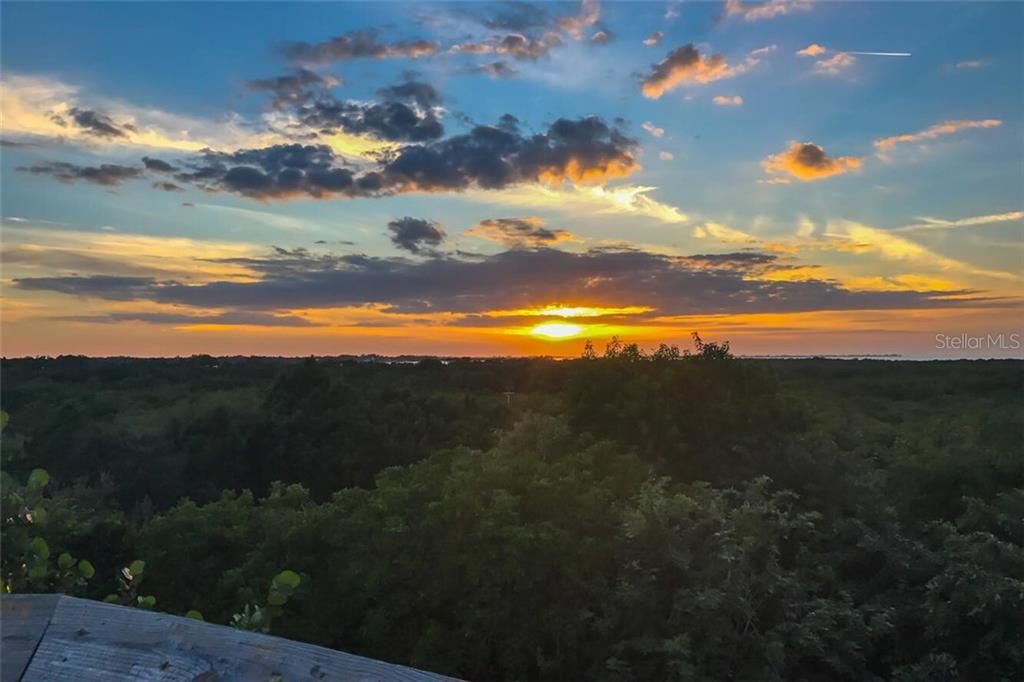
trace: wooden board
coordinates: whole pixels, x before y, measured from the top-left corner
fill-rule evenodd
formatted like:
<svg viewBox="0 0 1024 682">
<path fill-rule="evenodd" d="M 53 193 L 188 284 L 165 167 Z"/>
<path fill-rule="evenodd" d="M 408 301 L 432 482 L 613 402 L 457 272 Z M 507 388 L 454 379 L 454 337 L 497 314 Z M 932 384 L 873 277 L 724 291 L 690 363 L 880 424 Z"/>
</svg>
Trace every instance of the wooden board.
<svg viewBox="0 0 1024 682">
<path fill-rule="evenodd" d="M 0 657 L 0 680 L 18 682 L 34 654 L 42 638 L 61 595 L 7 595 L 0 600 L 0 633 L 2 633 L 2 649 Z"/>
<path fill-rule="evenodd" d="M 129 679 L 134 680 L 208 682 L 282 682 L 350 680 L 358 681 L 434 682 L 451 678 L 294 641 L 242 631 L 184 618 L 69 597 L 61 597 L 22 679 L 28 682 L 94 682 Z M 5 617 L 4 658 L 7 659 Z"/>
</svg>

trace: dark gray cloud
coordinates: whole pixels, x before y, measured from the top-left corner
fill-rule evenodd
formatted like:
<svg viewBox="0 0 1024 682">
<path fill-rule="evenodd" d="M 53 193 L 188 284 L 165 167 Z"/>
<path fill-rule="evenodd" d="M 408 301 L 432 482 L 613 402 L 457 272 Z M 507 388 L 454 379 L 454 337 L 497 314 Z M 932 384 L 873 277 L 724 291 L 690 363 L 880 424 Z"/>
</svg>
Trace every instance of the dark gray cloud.
<svg viewBox="0 0 1024 682">
<path fill-rule="evenodd" d="M 555 33 L 549 32 L 536 39 L 520 34 L 511 34 L 493 37 L 478 41 L 470 41 L 455 45 L 450 49 L 454 52 L 477 55 L 484 54 L 498 54 L 521 60 L 536 60 L 548 54 L 551 49 L 556 48 L 562 45 L 562 39 Z"/>
<path fill-rule="evenodd" d="M 388 222 L 388 226 L 392 243 L 397 247 L 415 254 L 426 253 L 432 253 L 433 247 L 439 246 L 447 235 L 440 224 L 431 220 L 408 217 L 408 216 Z"/>
<path fill-rule="evenodd" d="M 43 162 L 35 165 L 18 167 L 17 170 L 39 175 L 49 175 L 66 184 L 82 181 L 108 187 L 118 186 L 124 181 L 142 178 L 144 174 L 144 169 L 140 167 L 111 164 L 103 164 L 99 166 L 83 166 L 66 162 Z"/>
<path fill-rule="evenodd" d="M 74 107 L 68 110 L 68 114 L 75 125 L 84 131 L 96 136 L 110 138 L 127 137 L 128 132 L 135 132 L 135 127 L 129 124 L 117 124 L 108 116 L 93 110 Z M 54 119 L 64 125 L 62 117 L 55 115 Z"/>
<path fill-rule="evenodd" d="M 152 182 L 152 187 L 161 191 L 174 192 L 181 192 L 185 189 L 175 183 L 164 181 L 158 181 L 153 183 Z"/>
<path fill-rule="evenodd" d="M 0 139 L 0 147 L 17 148 L 29 148 L 38 147 L 40 143 L 36 142 L 22 141 L 6 139 Z"/>
<path fill-rule="evenodd" d="M 246 85 L 247 89 L 253 92 L 267 92 L 273 95 L 271 106 L 275 109 L 304 104 L 314 97 L 318 93 L 326 92 L 329 88 L 340 84 L 340 80 L 332 76 L 323 76 L 305 68 L 300 68 L 289 74 L 271 78 L 250 80 Z"/>
<path fill-rule="evenodd" d="M 380 102 L 343 101 L 325 95 L 296 107 L 296 115 L 302 126 L 324 134 L 330 134 L 341 131 L 353 134 L 368 134 L 386 141 L 423 142 L 440 138 L 444 134 L 444 129 L 438 117 L 436 106 L 441 100 L 440 94 L 429 84 L 413 81 L 379 89 Z"/>
<path fill-rule="evenodd" d="M 442 100 L 440 93 L 431 85 L 414 79 L 410 79 L 401 84 L 379 88 L 378 93 L 385 101 L 411 101 L 424 108 L 428 108 L 440 104 Z"/>
<path fill-rule="evenodd" d="M 346 33 L 319 43 L 295 42 L 282 45 L 278 50 L 288 59 L 298 63 L 311 65 L 358 59 L 419 58 L 431 56 L 437 52 L 438 44 L 432 41 L 422 40 L 401 41 L 389 44 L 381 41 L 376 30 L 369 29 Z"/>
<path fill-rule="evenodd" d="M 307 196 L 316 198 L 394 195 L 403 193 L 460 191 L 472 188 L 498 189 L 517 184 L 547 181 L 556 183 L 567 180 L 579 183 L 626 176 L 638 167 L 636 159 L 637 142 L 595 116 L 575 120 L 558 119 L 545 132 L 527 136 L 519 132 L 516 118 L 506 115 L 497 126 L 475 126 L 470 132 L 429 143 L 408 145 L 382 157 L 377 168 L 358 172 L 344 166 L 327 145 L 283 145 L 225 153 L 209 150 L 183 164 L 187 169 L 174 176 L 180 182 L 190 182 L 205 190 L 230 192 L 262 200 L 277 200 Z"/>
<path fill-rule="evenodd" d="M 173 165 L 160 159 L 149 157 L 143 157 L 142 160 L 144 166 L 147 170 L 164 173 L 170 173 L 176 170 Z"/>
<path fill-rule="evenodd" d="M 209 315 L 154 312 L 129 312 L 98 315 L 66 316 L 53 319 L 64 321 L 109 324 L 129 322 L 164 325 L 233 325 L 305 327 L 322 326 L 305 318 L 294 315 L 269 313 L 256 311 L 235 311 Z"/>
<path fill-rule="evenodd" d="M 149 277 L 117 277 L 113 276 L 24 278 L 15 280 L 15 287 L 120 301 L 127 300 L 246 311 L 263 311 L 373 305 L 404 313 L 447 312 L 469 314 L 543 306 L 555 301 L 611 307 L 646 306 L 654 309 L 646 317 L 701 314 L 799 312 L 804 311 L 1003 305 L 1005 301 L 980 297 L 973 291 L 850 291 L 828 280 L 773 281 L 752 276 L 788 266 L 772 254 L 745 252 L 723 256 L 674 257 L 637 250 L 594 249 L 576 254 L 552 249 L 510 250 L 491 256 L 472 257 L 441 255 L 419 260 L 351 255 L 315 255 L 303 249 L 278 249 L 267 257 L 225 260 L 248 267 L 262 275 L 258 281 L 218 281 L 195 284 Z"/>
</svg>

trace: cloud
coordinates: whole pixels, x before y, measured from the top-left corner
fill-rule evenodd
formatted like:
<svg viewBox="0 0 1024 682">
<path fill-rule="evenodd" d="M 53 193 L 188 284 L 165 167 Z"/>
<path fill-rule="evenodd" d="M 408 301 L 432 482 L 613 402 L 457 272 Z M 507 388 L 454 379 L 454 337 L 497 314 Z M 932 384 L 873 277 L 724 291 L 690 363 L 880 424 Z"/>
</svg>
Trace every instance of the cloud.
<svg viewBox="0 0 1024 682">
<path fill-rule="evenodd" d="M 181 192 L 186 191 L 181 187 L 171 182 L 165 181 L 159 181 L 152 183 L 152 188 L 168 192 Z"/>
<path fill-rule="evenodd" d="M 320 43 L 292 42 L 280 46 L 279 51 L 288 59 L 297 63 L 312 65 L 320 65 L 334 62 L 361 59 L 389 59 L 402 58 L 415 59 L 432 56 L 440 49 L 436 42 L 421 40 L 401 41 L 389 44 L 379 41 L 377 30 L 370 29 L 345 33 Z"/>
<path fill-rule="evenodd" d="M 431 251 L 431 247 L 439 246 L 447 235 L 440 224 L 431 220 L 408 217 L 393 220 L 388 223 L 388 229 L 391 233 L 391 241 L 398 248 L 417 254 Z"/>
<path fill-rule="evenodd" d="M 271 78 L 251 80 L 246 83 L 247 89 L 253 92 L 268 92 L 273 94 L 272 107 L 276 109 L 304 104 L 308 101 L 318 92 L 323 92 L 330 88 L 340 84 L 341 80 L 331 75 L 323 76 L 305 68 L 299 68 L 292 73 Z"/>
<path fill-rule="evenodd" d="M 922 222 L 893 229 L 889 232 L 909 232 L 925 230 L 944 230 L 965 227 L 971 227 L 996 224 L 1006 222 L 1024 221 L 1024 211 L 1012 211 L 1003 213 L 969 217 L 952 220 L 932 218 L 917 218 Z"/>
<path fill-rule="evenodd" d="M 440 138 L 444 132 L 437 107 L 441 100 L 440 94 L 429 84 L 412 81 L 398 85 L 382 88 L 378 92 L 382 102 L 343 101 L 324 95 L 310 102 L 303 102 L 295 109 L 295 116 L 303 128 L 313 131 L 321 135 L 330 135 L 339 131 L 355 135 L 368 135 L 385 141 L 420 142 Z"/>
<path fill-rule="evenodd" d="M 774 18 L 797 12 L 810 10 L 811 4 L 808 0 L 769 0 L 765 2 L 748 3 L 741 0 L 725 0 L 725 12 L 727 16 L 736 16 L 752 22 Z"/>
<path fill-rule="evenodd" d="M 960 62 L 955 64 L 954 68 L 958 70 L 975 70 L 985 68 L 991 64 L 990 60 L 984 59 L 977 59 L 975 60 L 969 60 Z"/>
<path fill-rule="evenodd" d="M 513 78 L 519 74 L 518 70 L 504 61 L 499 60 L 490 63 L 486 63 L 472 66 L 466 69 L 466 73 L 481 74 L 493 78 Z"/>
<path fill-rule="evenodd" d="M 904 263 L 924 271 L 940 271 L 1008 281 L 1021 282 L 1021 275 L 979 268 L 963 262 L 940 255 L 913 241 L 890 230 L 884 230 L 852 221 L 829 221 L 826 236 L 856 246 L 857 251 L 874 253 L 887 260 Z"/>
<path fill-rule="evenodd" d="M 836 76 L 853 67 L 856 62 L 856 58 L 852 55 L 843 52 L 839 52 L 826 59 L 816 61 L 813 70 L 815 74 L 830 76 Z"/>
<path fill-rule="evenodd" d="M 611 39 L 611 34 L 605 30 L 601 30 L 593 34 L 590 39 L 590 43 L 594 45 L 603 45 L 608 43 Z"/>
<path fill-rule="evenodd" d="M 876 140 L 874 144 L 877 156 L 883 160 L 889 160 L 889 154 L 897 145 L 932 140 L 942 136 L 953 134 L 963 130 L 976 129 L 985 129 L 999 127 L 1003 121 L 996 119 L 983 119 L 981 120 L 950 120 L 932 126 L 916 133 L 892 136 Z"/>
<path fill-rule="evenodd" d="M 146 170 L 165 173 L 170 173 L 176 170 L 174 166 L 167 162 L 157 158 L 148 157 L 144 157 L 141 159 Z"/>
<path fill-rule="evenodd" d="M 142 107 L 116 99 L 92 98 L 86 103 L 78 87 L 55 79 L 17 74 L 6 70 L 2 77 L 3 96 L 0 100 L 0 118 L 6 140 L 22 144 L 51 140 L 76 143 L 90 147 L 105 146 L 132 147 L 197 152 L 205 148 L 228 149 L 281 142 L 284 138 L 260 125 L 254 125 L 235 116 L 207 119 L 179 115 L 148 107 Z M 73 111 L 84 125 L 77 123 Z"/>
<path fill-rule="evenodd" d="M 553 187 L 549 185 L 522 185 L 517 187 L 488 193 L 474 192 L 466 194 L 467 198 L 491 204 L 496 203 L 535 210 L 542 209 L 562 212 L 571 215 L 619 215 L 647 218 L 670 224 L 684 223 L 689 217 L 677 207 L 659 201 L 648 195 L 657 187 L 633 185 L 607 186 L 571 186 Z"/>
<path fill-rule="evenodd" d="M 674 155 L 670 152 L 662 151 L 658 153 L 660 159 L 665 161 L 669 161 L 674 159 Z"/>
<path fill-rule="evenodd" d="M 453 46 L 450 51 L 456 53 L 462 53 L 478 55 L 483 54 L 498 54 L 521 60 L 536 60 L 547 55 L 551 49 L 561 46 L 562 40 L 556 33 L 548 32 L 537 39 L 533 39 L 521 34 L 510 34 L 499 37 L 491 37 L 481 41 L 461 43 Z"/>
<path fill-rule="evenodd" d="M 193 314 L 158 312 L 113 312 L 100 315 L 88 315 L 68 316 L 51 318 L 60 321 L 102 324 L 141 323 L 183 327 L 203 325 L 210 326 L 312 327 L 323 325 L 293 314 L 277 314 L 255 311 L 232 311 L 214 314 Z"/>
<path fill-rule="evenodd" d="M 248 281 L 209 281 L 192 285 L 178 280 L 104 275 L 16 278 L 13 285 L 21 290 L 46 291 L 113 301 L 143 301 L 225 311 L 282 311 L 375 306 L 388 313 L 449 313 L 455 315 L 477 315 L 492 311 L 533 309 L 554 304 L 614 308 L 641 307 L 650 310 L 649 316 L 833 310 L 868 310 L 959 306 L 984 304 L 969 291 L 850 291 L 831 281 L 808 278 L 793 280 L 771 278 L 793 268 L 773 254 L 747 252 L 676 257 L 631 249 L 594 249 L 576 253 L 540 248 L 508 250 L 491 256 L 407 258 L 383 258 L 361 255 L 315 256 L 303 250 L 279 249 L 265 257 L 237 258 L 229 262 L 260 273 L 259 279 Z"/>
<path fill-rule="evenodd" d="M 547 228 L 541 219 L 533 216 L 518 218 L 495 218 L 483 220 L 465 233 L 469 235 L 500 243 L 507 248 L 536 248 L 552 246 L 559 243 L 571 241 L 579 241 L 569 232 L 564 230 Z"/>
<path fill-rule="evenodd" d="M 663 33 L 660 31 L 655 31 L 650 34 L 642 41 L 645 46 L 657 46 L 662 41 L 663 37 Z"/>
<path fill-rule="evenodd" d="M 262 254 L 266 250 L 251 244 L 171 237 L 160 237 L 118 232 L 73 230 L 56 227 L 25 227 L 5 225 L 0 261 L 4 263 L 5 277 L 14 277 L 43 271 L 60 275 L 89 274 L 168 278 L 178 278 L 192 282 L 214 279 L 252 279 L 254 273 L 241 267 L 224 263 L 224 259 Z"/>
<path fill-rule="evenodd" d="M 578 40 L 584 38 L 584 30 L 596 24 L 600 18 L 600 3 L 596 0 L 582 0 L 577 14 L 562 17 L 556 20 L 555 25 L 561 30 L 567 33 L 572 37 Z"/>
<path fill-rule="evenodd" d="M 862 158 L 853 156 L 829 157 L 821 146 L 810 142 L 791 142 L 789 147 L 783 152 L 767 157 L 762 163 L 762 167 L 770 177 L 769 182 L 787 183 L 793 178 L 805 182 L 820 180 L 861 168 Z"/>
<path fill-rule="evenodd" d="M 650 99 L 658 99 L 666 92 L 682 85 L 705 84 L 737 76 L 745 72 L 760 62 L 755 55 L 749 55 L 742 63 L 730 66 L 721 54 L 702 56 L 697 48 L 691 43 L 673 50 L 660 62 L 652 67 L 652 72 L 642 79 L 641 89 L 644 96 Z"/>
<path fill-rule="evenodd" d="M 716 96 L 712 99 L 714 104 L 720 106 L 741 106 L 745 100 L 740 96 Z"/>
<path fill-rule="evenodd" d="M 134 127 L 130 124 L 116 124 L 109 116 L 90 109 L 83 109 L 76 107 L 71 107 L 66 113 L 74 124 L 84 132 L 91 135 L 108 138 L 122 138 L 127 137 L 129 132 L 134 132 Z M 58 114 L 53 114 L 54 120 L 61 125 L 67 125 L 65 119 Z"/>
<path fill-rule="evenodd" d="M 796 55 L 804 57 L 816 57 L 828 52 L 826 48 L 817 43 L 813 43 L 796 52 Z"/>
<path fill-rule="evenodd" d="M 736 245 L 742 244 L 749 246 L 757 244 L 759 240 L 755 237 L 751 235 L 723 224 L 712 222 L 707 222 L 703 224 L 695 227 L 693 231 L 693 237 L 700 239 L 712 239 L 725 244 Z"/>
<path fill-rule="evenodd" d="M 502 4 L 486 5 L 481 4 L 477 7 L 462 7 L 458 9 L 460 15 L 466 17 L 487 28 L 499 31 L 516 31 L 521 32 L 534 29 L 552 26 L 552 19 L 548 8 L 542 5 L 523 2 L 511 2 Z M 487 7 L 485 12 L 478 11 L 480 7 Z"/>
<path fill-rule="evenodd" d="M 207 152 L 185 164 L 189 169 L 174 176 L 181 182 L 192 182 L 204 190 L 232 192 L 260 200 L 278 200 L 305 196 L 314 198 L 394 195 L 404 193 L 461 191 L 473 188 L 498 189 L 525 183 L 597 183 L 629 175 L 639 167 L 636 157 L 637 142 L 599 118 L 557 119 L 545 132 L 527 136 L 520 133 L 515 118 L 506 116 L 498 126 L 475 126 L 470 132 L 430 143 L 408 145 L 381 159 L 377 168 L 360 172 L 341 166 L 331 149 L 324 145 L 285 145 L 227 153 Z"/>
<path fill-rule="evenodd" d="M 113 164 L 104 164 L 97 166 L 83 166 L 71 163 L 54 161 L 18 167 L 18 171 L 39 175 L 49 175 L 65 184 L 72 184 L 79 181 L 110 187 L 118 186 L 124 181 L 142 178 L 144 173 L 143 168 Z"/>
<path fill-rule="evenodd" d="M 647 132 L 651 135 L 656 138 L 660 138 L 664 135 L 665 131 L 664 129 L 657 126 L 651 122 L 648 121 L 643 123 L 641 127 Z"/>
</svg>

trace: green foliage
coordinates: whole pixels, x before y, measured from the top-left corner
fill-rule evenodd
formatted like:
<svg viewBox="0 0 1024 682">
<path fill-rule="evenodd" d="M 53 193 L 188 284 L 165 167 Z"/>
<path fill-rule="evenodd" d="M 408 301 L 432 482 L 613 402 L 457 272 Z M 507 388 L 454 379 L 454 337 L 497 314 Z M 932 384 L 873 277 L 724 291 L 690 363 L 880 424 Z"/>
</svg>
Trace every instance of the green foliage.
<svg viewBox="0 0 1024 682">
<path fill-rule="evenodd" d="M 755 361 L 732 357 L 729 346 L 695 337 L 692 351 L 665 344 L 652 351 L 615 339 L 600 357 L 589 343 L 580 361 L 458 360 L 386 365 L 337 359 L 19 360 L 6 363 L 0 434 L 4 588 L 9 591 L 64 591 L 224 623 L 480 680 L 1011 680 L 1024 668 L 1024 400 L 1024 363 L 913 363 L 852 361 Z"/>
<path fill-rule="evenodd" d="M 260 605 L 250 603 L 245 605 L 242 610 L 232 616 L 231 623 L 236 628 L 266 633 L 270 631 L 273 620 L 283 613 L 283 607 L 287 603 L 301 583 L 301 577 L 293 571 L 285 570 L 273 577 L 266 598 L 266 604 Z"/>
<path fill-rule="evenodd" d="M 59 591 L 71 593 L 80 593 L 91 576 L 75 569 L 75 558 L 68 552 L 62 552 L 54 558 L 49 543 L 44 534 L 56 530 L 58 539 L 63 540 L 59 528 L 52 528 L 46 506 L 52 501 L 44 495 L 50 477 L 44 469 L 34 469 L 23 486 L 6 473 L 0 472 L 2 528 L 4 550 L 0 559 L 2 564 L 3 588 L 4 592 L 36 592 Z"/>
</svg>

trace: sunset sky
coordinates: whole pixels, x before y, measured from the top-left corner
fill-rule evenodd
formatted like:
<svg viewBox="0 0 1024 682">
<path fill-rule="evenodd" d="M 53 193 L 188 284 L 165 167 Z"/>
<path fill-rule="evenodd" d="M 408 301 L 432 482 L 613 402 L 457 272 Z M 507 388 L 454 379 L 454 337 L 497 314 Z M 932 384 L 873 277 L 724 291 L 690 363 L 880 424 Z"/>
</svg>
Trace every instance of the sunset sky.
<svg viewBox="0 0 1024 682">
<path fill-rule="evenodd" d="M 730 343 L 739 354 L 901 354 L 908 357 L 1023 356 L 1010 337 L 1024 331 L 1024 47 L 1024 4 L 1016 2 L 591 2 L 529 3 L 2 3 L 2 351 L 4 355 L 343 354 L 578 355 L 585 339 L 689 345 L 689 332 Z M 979 349 L 940 348 L 936 336 L 1006 336 Z"/>
</svg>

